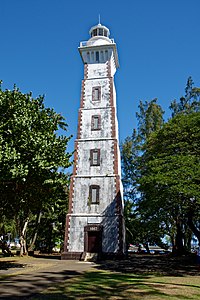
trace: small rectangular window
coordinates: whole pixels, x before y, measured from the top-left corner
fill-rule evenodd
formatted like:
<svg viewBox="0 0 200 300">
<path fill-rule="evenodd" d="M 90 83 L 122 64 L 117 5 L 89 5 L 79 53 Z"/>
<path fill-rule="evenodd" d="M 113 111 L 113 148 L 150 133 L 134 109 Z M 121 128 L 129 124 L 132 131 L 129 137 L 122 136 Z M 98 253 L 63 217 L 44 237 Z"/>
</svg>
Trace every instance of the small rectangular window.
<svg viewBox="0 0 200 300">
<path fill-rule="evenodd" d="M 91 60 L 93 63 L 94 59 L 94 52 L 92 50 L 91 55 Z"/>
<path fill-rule="evenodd" d="M 100 52 L 96 51 L 96 62 L 99 62 L 99 53 Z"/>
<path fill-rule="evenodd" d="M 100 59 L 103 63 L 104 59 L 104 52 L 102 50 L 100 53 Z"/>
<path fill-rule="evenodd" d="M 90 204 L 99 204 L 99 193 L 100 187 L 97 185 L 91 185 L 89 188 L 89 194 Z"/>
<path fill-rule="evenodd" d="M 87 52 L 87 61 L 90 62 L 90 52 Z"/>
<path fill-rule="evenodd" d="M 101 116 L 99 115 L 93 115 L 91 121 L 91 130 L 100 130 L 101 128 Z"/>
<path fill-rule="evenodd" d="M 92 100 L 95 101 L 100 101 L 101 97 L 101 87 L 93 87 L 92 90 Z"/>
<path fill-rule="evenodd" d="M 97 189 L 94 189 L 93 187 L 92 192 L 92 200 L 91 198 L 92 202 L 92 203 L 96 202 L 97 196 Z"/>
<path fill-rule="evenodd" d="M 91 149 L 90 152 L 90 165 L 93 166 L 99 166 L 100 164 L 100 149 Z"/>
<path fill-rule="evenodd" d="M 105 59 L 107 62 L 108 58 L 108 52 L 109 51 L 105 50 Z"/>
<path fill-rule="evenodd" d="M 94 89 L 94 100 L 99 100 L 99 89 Z"/>
</svg>

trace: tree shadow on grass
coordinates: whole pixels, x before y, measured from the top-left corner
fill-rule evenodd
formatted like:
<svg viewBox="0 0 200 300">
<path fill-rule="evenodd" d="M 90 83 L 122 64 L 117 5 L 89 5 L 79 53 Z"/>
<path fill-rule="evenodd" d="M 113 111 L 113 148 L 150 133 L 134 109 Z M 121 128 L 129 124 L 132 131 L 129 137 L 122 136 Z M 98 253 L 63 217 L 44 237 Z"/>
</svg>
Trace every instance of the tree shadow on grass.
<svg viewBox="0 0 200 300">
<path fill-rule="evenodd" d="M 8 270 L 12 268 L 23 268 L 27 265 L 23 263 L 18 263 L 14 260 L 8 260 L 6 261 L 0 261 L 0 270 Z"/>
<path fill-rule="evenodd" d="M 105 261 L 99 262 L 98 268 L 101 269 L 125 273 L 130 273 L 148 275 L 153 274 L 151 275 L 174 276 L 196 276 L 200 275 L 200 270 L 196 263 L 196 258 L 194 255 L 188 256 L 178 257 L 174 257 L 167 255 L 133 255 L 128 257 L 128 259 L 121 260 Z"/>
<path fill-rule="evenodd" d="M 106 271 L 87 271 L 79 277 L 75 279 L 73 278 L 54 287 L 53 287 L 45 292 L 30 299 L 35 300 L 58 299 L 68 299 L 73 300 L 80 299 L 84 300 L 89 299 L 101 300 L 99 299 L 123 299 L 153 299 L 151 298 L 160 300 L 160 299 L 168 297 L 170 295 L 172 283 L 160 283 L 148 281 L 149 276 L 136 275 L 130 274 L 111 273 Z M 187 295 L 181 294 L 181 289 L 186 286 L 183 284 L 176 287 L 176 290 L 174 294 L 175 299 L 184 299 L 182 300 L 194 299 Z M 194 290 L 192 296 L 196 295 L 200 296 L 200 291 Z M 164 290 L 162 290 L 162 286 L 166 286 Z M 194 289 L 199 287 L 194 286 Z"/>
<path fill-rule="evenodd" d="M 149 294 L 160 295 L 162 294 L 154 290 L 148 290 L 145 284 L 138 277 L 135 283 L 133 277 L 130 283 L 130 276 L 124 275 L 105 273 L 107 272 L 95 272 L 93 271 L 84 273 L 78 280 L 70 280 L 49 289 L 42 294 L 35 295 L 35 296 L 29 299 L 35 300 L 58 299 L 68 299 L 72 300 L 79 299 L 132 299 L 132 291 L 128 290 L 135 288 L 134 294 L 134 298 L 137 294 L 139 295 L 144 294 L 142 295 Z M 140 290 L 143 289 L 144 291 Z"/>
<path fill-rule="evenodd" d="M 43 271 L 32 273 L 20 274 L 16 276 L 11 276 L 5 279 L 0 286 L 0 299 L 19 299 L 23 300 L 28 299 L 33 299 L 41 292 L 49 287 L 54 286 L 62 282 L 66 282 L 68 279 L 73 278 L 82 274 L 83 273 L 71 270 L 61 271 L 62 272 L 56 271 L 42 272 Z M 40 299 L 39 297 L 35 299 Z M 65 299 L 64 297 L 61 299 Z"/>
</svg>

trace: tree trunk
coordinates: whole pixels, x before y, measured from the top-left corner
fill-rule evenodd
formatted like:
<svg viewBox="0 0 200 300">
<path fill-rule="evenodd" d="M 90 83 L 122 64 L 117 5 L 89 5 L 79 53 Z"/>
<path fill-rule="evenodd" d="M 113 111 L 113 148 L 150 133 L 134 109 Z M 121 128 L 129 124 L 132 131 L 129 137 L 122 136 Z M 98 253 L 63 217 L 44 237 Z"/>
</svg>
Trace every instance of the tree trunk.
<svg viewBox="0 0 200 300">
<path fill-rule="evenodd" d="M 22 231 L 22 235 L 24 235 L 29 221 L 29 218 L 27 218 L 24 224 L 24 226 Z"/>
<path fill-rule="evenodd" d="M 186 251 L 185 251 L 183 243 L 183 238 L 182 225 L 180 220 L 178 219 L 177 218 L 176 224 L 176 228 L 177 230 L 175 238 L 175 243 L 174 247 L 173 252 L 175 255 L 181 255 L 185 254 Z"/>
<path fill-rule="evenodd" d="M 26 243 L 25 237 L 25 233 L 29 220 L 29 218 L 27 218 L 24 224 L 24 226 L 21 233 L 20 240 L 20 256 L 23 256 L 23 254 L 27 254 Z"/>
<path fill-rule="evenodd" d="M 39 212 L 38 216 L 37 217 L 37 222 L 35 232 L 30 246 L 28 250 L 31 251 L 32 251 L 36 241 L 38 233 L 39 225 L 41 220 L 42 212 Z"/>
<path fill-rule="evenodd" d="M 185 232 L 184 241 L 184 245 L 187 251 L 190 252 L 191 252 L 191 246 L 192 236 L 192 232 L 188 225 L 189 224 L 185 225 Z"/>
<path fill-rule="evenodd" d="M 191 210 L 188 214 L 188 219 L 187 223 L 194 235 L 197 237 L 199 244 L 200 246 L 200 230 L 198 230 L 198 229 L 195 225 L 193 221 L 193 213 Z"/>
</svg>

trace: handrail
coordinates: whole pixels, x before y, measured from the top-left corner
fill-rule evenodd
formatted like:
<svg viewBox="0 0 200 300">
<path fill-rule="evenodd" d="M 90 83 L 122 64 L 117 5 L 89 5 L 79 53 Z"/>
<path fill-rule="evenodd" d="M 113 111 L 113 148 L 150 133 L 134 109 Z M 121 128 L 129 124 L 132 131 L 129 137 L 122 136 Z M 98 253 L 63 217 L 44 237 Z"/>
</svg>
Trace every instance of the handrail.
<svg viewBox="0 0 200 300">
<path fill-rule="evenodd" d="M 84 47 L 93 46 L 94 45 L 94 41 L 83 41 L 81 42 L 80 43 L 80 47 Z M 110 43 L 115 43 L 114 40 L 115 39 L 108 39 L 112 42 Z"/>
</svg>

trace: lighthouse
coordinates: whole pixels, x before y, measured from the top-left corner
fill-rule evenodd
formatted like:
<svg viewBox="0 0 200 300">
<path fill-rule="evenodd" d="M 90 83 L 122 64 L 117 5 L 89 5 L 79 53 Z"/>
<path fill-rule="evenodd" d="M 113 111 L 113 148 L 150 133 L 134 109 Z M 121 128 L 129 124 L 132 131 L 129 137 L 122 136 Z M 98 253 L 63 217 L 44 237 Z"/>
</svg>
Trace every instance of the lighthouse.
<svg viewBox="0 0 200 300">
<path fill-rule="evenodd" d="M 78 123 L 77 138 L 75 141 L 75 149 L 73 173 L 71 177 L 69 199 L 69 209 L 66 218 L 66 226 L 65 233 L 64 250 L 61 256 L 62 259 L 79 259 L 83 258 L 87 255 L 107 258 L 118 257 L 124 254 L 125 248 L 125 234 L 123 212 L 123 192 L 121 180 L 121 169 L 119 145 L 117 112 L 116 111 L 116 93 L 114 81 L 114 76 L 119 66 L 118 56 L 116 44 L 110 37 L 110 32 L 108 28 L 100 24 L 92 27 L 89 32 L 90 36 L 89 41 L 80 42 L 79 51 L 84 67 L 84 78 L 82 81 L 80 106 L 78 116 Z"/>
</svg>

